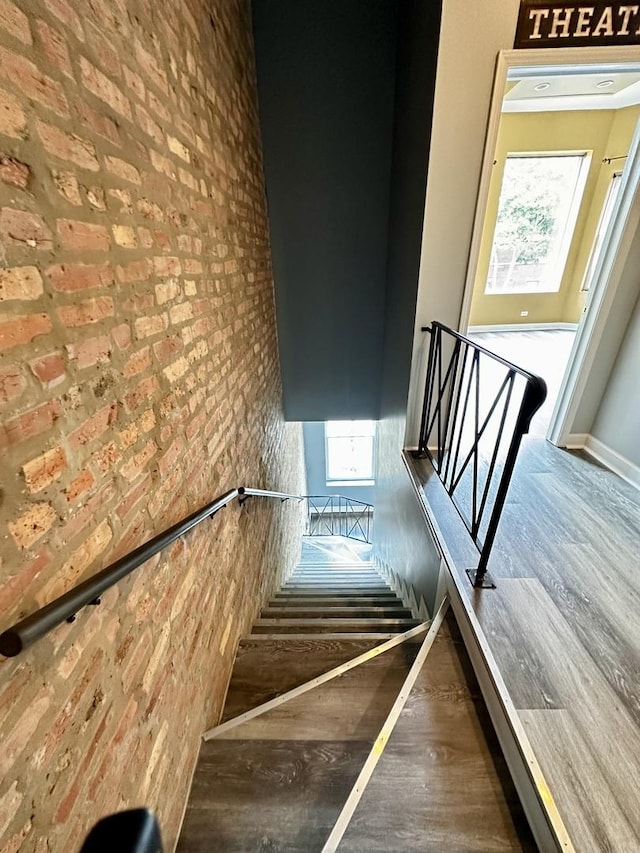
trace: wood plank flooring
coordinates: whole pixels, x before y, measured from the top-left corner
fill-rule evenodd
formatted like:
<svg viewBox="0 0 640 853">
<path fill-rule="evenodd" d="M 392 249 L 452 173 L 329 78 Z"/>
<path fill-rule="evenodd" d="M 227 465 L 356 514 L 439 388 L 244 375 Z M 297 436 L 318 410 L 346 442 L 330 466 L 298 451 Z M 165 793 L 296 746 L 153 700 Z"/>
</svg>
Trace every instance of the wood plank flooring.
<svg viewBox="0 0 640 853">
<path fill-rule="evenodd" d="M 451 553 L 451 574 L 467 605 L 473 609 L 511 697 L 518 710 L 561 815 L 579 853 L 636 853 L 640 848 L 640 628 L 640 495 L 634 488 L 584 455 L 563 451 L 536 437 L 524 440 L 489 566 L 498 589 L 473 591 L 463 571 L 475 562 L 455 512 L 447 508 L 441 486 L 426 463 L 417 463 L 413 471 L 423 486 L 423 498 L 436 509 L 440 530 Z"/>
<path fill-rule="evenodd" d="M 421 648 L 422 637 L 416 636 L 345 673 L 203 743 L 177 850 L 181 853 L 320 853 Z M 477 853 L 531 851 L 532 843 L 497 744 L 452 615 L 442 627 L 419 680 L 411 692 L 397 730 L 371 780 L 372 791 L 382 784 L 384 794 L 359 805 L 370 813 L 349 837 L 357 851 L 453 851 Z M 268 636 L 254 633 L 240 643 L 222 719 L 227 720 L 310 679 L 375 646 L 383 636 L 387 618 L 371 619 L 376 635 L 322 634 Z M 362 601 L 348 593 L 330 597 L 330 607 L 345 614 L 331 621 L 357 622 L 352 613 L 362 608 Z M 294 601 L 305 600 L 306 593 L 289 593 Z M 403 611 L 397 598 L 391 609 Z"/>
<path fill-rule="evenodd" d="M 439 635 L 339 848 L 343 853 L 449 853 L 535 851 L 535 846 L 498 746 L 468 658 L 453 619 L 448 616 L 448 629 Z M 423 744 L 423 750 L 416 750 L 416 744 Z"/>
</svg>

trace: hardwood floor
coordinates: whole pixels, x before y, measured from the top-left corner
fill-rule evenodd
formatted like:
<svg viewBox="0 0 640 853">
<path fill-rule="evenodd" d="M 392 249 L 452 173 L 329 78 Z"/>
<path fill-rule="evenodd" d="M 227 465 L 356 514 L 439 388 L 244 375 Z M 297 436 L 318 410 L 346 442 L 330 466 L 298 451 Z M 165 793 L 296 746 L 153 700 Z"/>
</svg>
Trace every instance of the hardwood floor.
<svg viewBox="0 0 640 853">
<path fill-rule="evenodd" d="M 469 337 L 481 345 L 516 364 L 543 377 L 547 384 L 547 399 L 532 421 L 530 434 L 534 436 L 545 437 L 548 430 L 550 420 L 569 359 L 576 333 L 572 330 L 543 330 L 518 331 L 514 330 L 470 333 Z"/>
<path fill-rule="evenodd" d="M 586 456 L 563 451 L 538 438 L 525 438 L 489 565 L 497 589 L 473 591 L 463 570 L 475 563 L 459 519 L 450 506 L 428 462 L 415 462 L 414 472 L 427 502 L 435 509 L 443 538 L 451 553 L 450 566 L 456 586 L 474 614 L 526 730 L 561 815 L 579 853 L 636 853 L 640 848 L 640 631 L 637 620 L 640 609 L 640 496 L 634 488 Z"/>
</svg>

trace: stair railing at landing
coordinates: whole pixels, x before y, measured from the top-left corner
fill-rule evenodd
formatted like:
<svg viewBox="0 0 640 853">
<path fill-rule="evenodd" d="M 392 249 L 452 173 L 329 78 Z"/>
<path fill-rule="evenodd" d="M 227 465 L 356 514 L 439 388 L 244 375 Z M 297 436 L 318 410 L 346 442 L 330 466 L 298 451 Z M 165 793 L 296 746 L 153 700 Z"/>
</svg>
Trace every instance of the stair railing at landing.
<svg viewBox="0 0 640 853">
<path fill-rule="evenodd" d="M 114 562 L 99 572 L 76 585 L 49 603 L 0 633 L 0 654 L 6 657 L 16 656 L 26 648 L 64 622 L 75 622 L 78 611 L 87 606 L 98 606 L 103 593 L 193 528 L 215 515 L 222 509 L 236 499 L 241 505 L 250 497 L 262 497 L 288 500 L 307 501 L 307 520 L 311 511 L 308 507 L 315 506 L 315 498 L 272 491 L 239 487 L 228 491 Z M 364 503 L 363 506 L 368 507 L 366 529 L 362 511 L 351 523 L 350 533 L 334 533 L 330 535 L 350 535 L 354 538 L 360 538 L 359 533 L 369 532 L 370 518 L 373 508 Z M 354 505 L 360 502 L 351 501 Z M 370 541 L 363 538 L 359 541 Z"/>
<path fill-rule="evenodd" d="M 467 572 L 475 587 L 494 586 L 487 574 L 487 565 L 496 534 L 522 438 L 529 430 L 531 419 L 546 400 L 546 384 L 542 378 L 523 369 L 438 322 L 421 329 L 431 335 L 417 457 L 430 460 L 480 555 L 477 568 Z"/>
</svg>

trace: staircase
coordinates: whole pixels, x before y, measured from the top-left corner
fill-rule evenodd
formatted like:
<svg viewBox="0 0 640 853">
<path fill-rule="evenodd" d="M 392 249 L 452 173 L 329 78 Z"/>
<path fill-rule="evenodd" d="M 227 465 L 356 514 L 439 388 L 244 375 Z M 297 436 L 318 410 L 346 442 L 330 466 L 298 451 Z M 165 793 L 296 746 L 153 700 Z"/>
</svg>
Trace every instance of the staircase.
<svg viewBox="0 0 640 853">
<path fill-rule="evenodd" d="M 305 539 L 301 563 L 268 604 L 238 649 L 221 724 L 205 735 L 177 848 L 180 853 L 321 853 L 397 699 L 426 634 L 370 562 L 367 547 L 328 536 L 321 542 Z M 482 735 L 487 716 L 452 616 L 444 622 L 339 847 L 340 851 L 403 853 L 407 851 L 519 851 L 535 849 L 497 745 Z M 359 656 L 365 661 L 352 668 L 346 663 Z M 337 669 L 340 674 L 326 681 L 325 673 Z M 382 644 L 391 647 L 381 653 L 373 651 Z M 409 630 L 413 636 L 405 640 L 398 636 Z"/>
</svg>

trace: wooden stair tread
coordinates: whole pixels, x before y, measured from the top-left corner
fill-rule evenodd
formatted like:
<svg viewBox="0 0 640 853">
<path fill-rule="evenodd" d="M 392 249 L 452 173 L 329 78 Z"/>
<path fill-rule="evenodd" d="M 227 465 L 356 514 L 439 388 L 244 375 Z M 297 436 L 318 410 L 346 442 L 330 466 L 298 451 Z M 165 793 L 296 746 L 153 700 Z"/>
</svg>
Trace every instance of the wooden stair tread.
<svg viewBox="0 0 640 853">
<path fill-rule="evenodd" d="M 421 673 L 340 844 L 340 853 L 386 853 L 391 847 L 409 853 L 428 850 L 446 850 L 455 853 L 501 851 L 534 853 L 536 848 L 490 723 L 470 662 L 453 624 L 452 636 L 443 633 L 438 636 Z"/>
<path fill-rule="evenodd" d="M 269 606 L 261 611 L 261 618 L 310 618 L 314 617 L 321 618 L 330 617 L 381 618 L 412 618 L 411 612 L 408 608 L 396 607 L 364 607 L 356 605 L 344 607 L 335 606 L 331 607 L 290 607 Z"/>
<path fill-rule="evenodd" d="M 288 637 L 276 640 L 258 639 L 251 635 L 240 642 L 227 695 L 222 721 L 229 719 L 302 684 L 379 645 L 382 641 L 378 639 L 358 640 L 334 640 L 320 634 L 311 641 Z"/>
<path fill-rule="evenodd" d="M 230 739 L 240 738 L 279 739 L 285 737 L 295 740 L 322 739 L 334 737 L 344 740 L 353 739 L 357 740 L 368 739 L 373 742 L 395 700 L 419 648 L 416 644 L 402 644 L 291 700 L 220 735 L 221 738 Z"/>
<path fill-rule="evenodd" d="M 257 740 L 214 741 L 203 744 L 177 849 L 177 853 L 210 853 L 214 850 L 224 853 L 308 853 L 320 851 L 360 770 L 370 747 L 368 742 L 331 740 L 323 741 L 267 741 L 263 743 Z"/>
</svg>

